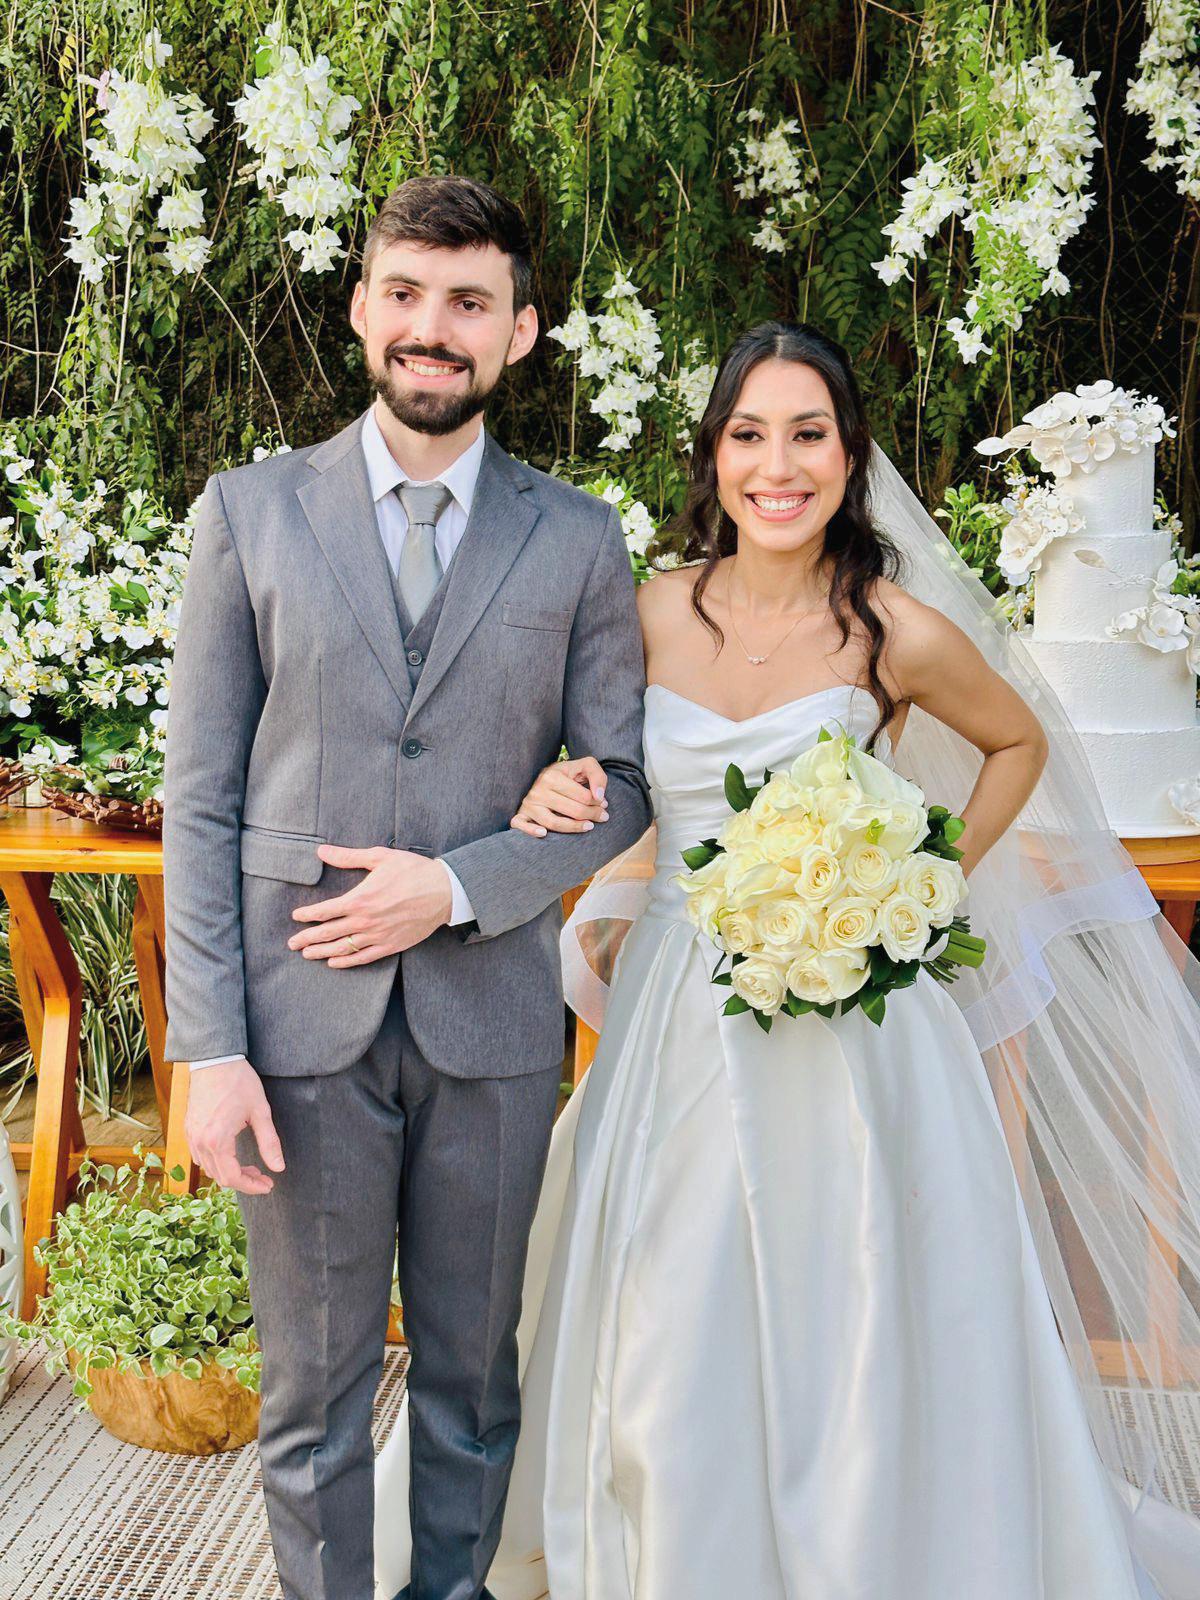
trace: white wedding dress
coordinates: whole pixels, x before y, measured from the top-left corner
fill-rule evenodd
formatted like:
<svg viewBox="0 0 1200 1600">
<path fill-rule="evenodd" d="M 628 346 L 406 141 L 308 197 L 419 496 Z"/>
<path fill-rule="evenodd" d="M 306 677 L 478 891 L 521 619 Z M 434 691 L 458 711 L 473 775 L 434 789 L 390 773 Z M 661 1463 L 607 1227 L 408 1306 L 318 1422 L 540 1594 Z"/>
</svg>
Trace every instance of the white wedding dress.
<svg viewBox="0 0 1200 1600">
<path fill-rule="evenodd" d="M 952 996 L 928 973 L 890 999 L 882 1028 L 863 1016 L 780 1018 L 767 1036 L 749 1016 L 721 1017 L 726 991 L 710 984 L 717 951 L 683 914 L 680 850 L 715 833 L 728 814 L 722 778 L 733 761 L 753 780 L 786 764 L 835 723 L 865 740 L 876 718 L 867 694 L 839 685 L 737 723 L 656 684 L 646 694 L 645 752 L 660 836 L 650 903 L 622 944 L 595 1063 L 557 1124 L 530 1249 L 521 1337 L 524 1418 L 499 1554 L 488 1583 L 497 1600 L 795 1600 L 1159 1600 L 1131 1549 L 1126 1495 L 1099 1457 L 1058 1331 L 983 1060 Z M 377 1594 L 389 1600 L 408 1579 L 408 1432 L 404 1413 L 378 1461 Z"/>
</svg>

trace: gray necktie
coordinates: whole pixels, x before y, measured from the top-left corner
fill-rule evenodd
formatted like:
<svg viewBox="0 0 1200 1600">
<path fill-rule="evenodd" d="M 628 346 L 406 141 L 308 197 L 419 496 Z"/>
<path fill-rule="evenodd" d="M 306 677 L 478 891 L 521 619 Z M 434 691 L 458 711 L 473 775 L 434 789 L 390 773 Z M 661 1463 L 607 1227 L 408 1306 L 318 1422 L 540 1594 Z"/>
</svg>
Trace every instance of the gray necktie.
<svg viewBox="0 0 1200 1600">
<path fill-rule="evenodd" d="M 414 626 L 426 609 L 442 577 L 442 569 L 436 550 L 435 525 L 439 516 L 453 498 L 451 491 L 439 480 L 425 485 L 406 483 L 397 486 L 396 493 L 407 516 L 409 525 L 402 547 L 397 575 L 399 593 Z"/>
</svg>

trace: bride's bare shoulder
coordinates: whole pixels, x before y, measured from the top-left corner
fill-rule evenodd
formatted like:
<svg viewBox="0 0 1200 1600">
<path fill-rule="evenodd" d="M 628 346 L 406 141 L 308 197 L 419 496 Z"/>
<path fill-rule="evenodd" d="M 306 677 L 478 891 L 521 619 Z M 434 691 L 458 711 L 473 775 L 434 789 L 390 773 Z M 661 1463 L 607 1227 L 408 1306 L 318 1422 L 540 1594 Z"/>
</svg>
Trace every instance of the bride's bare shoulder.
<svg viewBox="0 0 1200 1600">
<path fill-rule="evenodd" d="M 690 612 L 692 590 L 699 568 L 693 565 L 659 571 L 640 585 L 637 592 L 638 607 L 643 626 L 664 623 Z"/>
</svg>

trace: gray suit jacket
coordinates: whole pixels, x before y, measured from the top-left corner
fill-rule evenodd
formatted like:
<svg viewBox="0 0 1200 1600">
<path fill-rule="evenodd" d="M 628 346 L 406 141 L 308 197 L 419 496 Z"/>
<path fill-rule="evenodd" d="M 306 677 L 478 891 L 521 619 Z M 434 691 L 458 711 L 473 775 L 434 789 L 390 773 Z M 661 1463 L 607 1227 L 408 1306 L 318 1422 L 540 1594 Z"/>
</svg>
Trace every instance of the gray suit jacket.
<svg viewBox="0 0 1200 1600">
<path fill-rule="evenodd" d="M 407 1018 L 418 1046 L 434 1065 L 455 1076 L 509 1076 L 546 1067 L 562 1053 L 564 1030 L 559 960 L 560 896 L 641 835 L 651 816 L 641 754 L 644 661 L 628 559 L 615 510 L 593 496 L 511 459 L 489 436 L 467 527 L 447 576 L 444 603 L 425 665 L 414 691 L 360 443 L 361 418 L 328 442 L 220 474 L 208 481 L 196 526 L 174 662 L 166 759 L 164 862 L 167 923 L 168 1059 L 185 1061 L 241 1052 L 265 1075 L 329 1074 L 352 1064 L 377 1033 L 400 960 Z M 344 892 L 363 874 L 324 866 L 315 850 L 324 841 L 355 847 L 388 846 L 446 858 L 471 898 L 478 925 L 442 929 L 404 955 L 341 971 L 287 949 L 294 908 Z M 607 770 L 610 820 L 587 834 L 530 838 L 507 825 L 533 778 L 566 745 L 571 754 L 594 754 Z"/>
</svg>

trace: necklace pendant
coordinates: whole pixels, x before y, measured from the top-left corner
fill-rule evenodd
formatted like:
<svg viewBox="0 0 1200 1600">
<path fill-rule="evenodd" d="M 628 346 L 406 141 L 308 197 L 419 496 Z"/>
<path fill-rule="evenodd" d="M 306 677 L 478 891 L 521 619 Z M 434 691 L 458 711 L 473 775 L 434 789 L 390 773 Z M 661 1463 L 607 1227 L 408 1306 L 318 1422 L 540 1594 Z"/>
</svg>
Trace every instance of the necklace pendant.
<svg viewBox="0 0 1200 1600">
<path fill-rule="evenodd" d="M 764 656 L 752 656 L 747 657 L 749 664 L 759 665 L 764 663 L 767 658 Z"/>
</svg>

